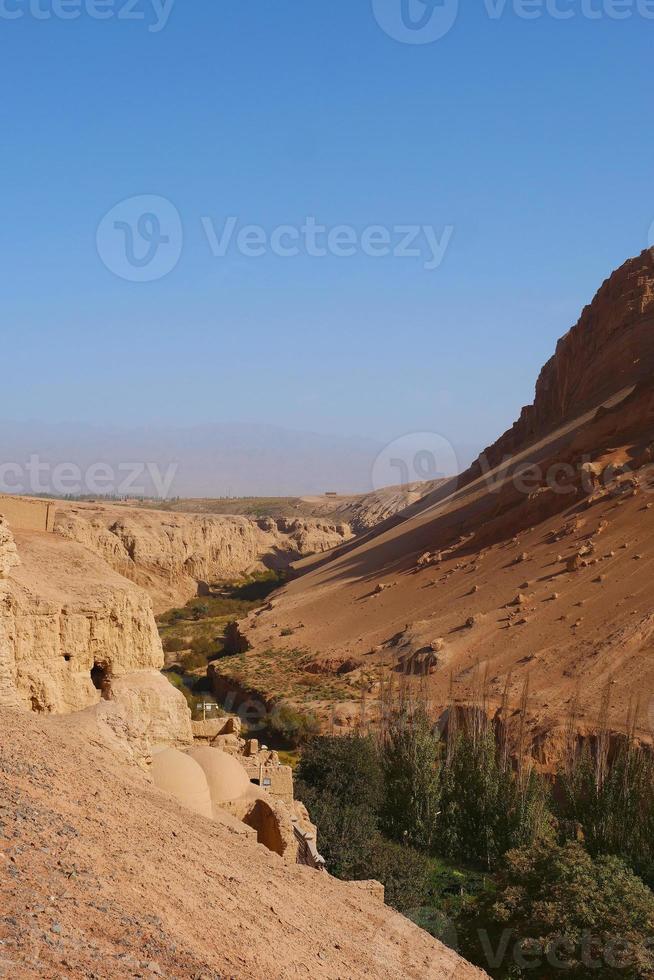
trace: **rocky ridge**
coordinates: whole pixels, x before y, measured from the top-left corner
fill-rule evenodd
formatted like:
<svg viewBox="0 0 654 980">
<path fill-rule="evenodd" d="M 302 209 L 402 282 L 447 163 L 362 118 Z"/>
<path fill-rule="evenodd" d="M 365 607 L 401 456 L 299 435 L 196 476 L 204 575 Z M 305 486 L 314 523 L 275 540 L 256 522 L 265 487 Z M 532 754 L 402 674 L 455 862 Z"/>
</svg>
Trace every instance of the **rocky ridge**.
<svg viewBox="0 0 654 980">
<path fill-rule="evenodd" d="M 497 465 L 505 456 L 512 455 L 571 420 L 596 407 L 619 391 L 649 378 L 654 364 L 654 249 L 647 249 L 638 256 L 628 260 L 605 281 L 590 304 L 583 311 L 577 323 L 558 341 L 555 353 L 543 367 L 537 380 L 534 402 L 523 408 L 519 418 L 510 429 L 483 453 L 490 467 Z"/>
</svg>

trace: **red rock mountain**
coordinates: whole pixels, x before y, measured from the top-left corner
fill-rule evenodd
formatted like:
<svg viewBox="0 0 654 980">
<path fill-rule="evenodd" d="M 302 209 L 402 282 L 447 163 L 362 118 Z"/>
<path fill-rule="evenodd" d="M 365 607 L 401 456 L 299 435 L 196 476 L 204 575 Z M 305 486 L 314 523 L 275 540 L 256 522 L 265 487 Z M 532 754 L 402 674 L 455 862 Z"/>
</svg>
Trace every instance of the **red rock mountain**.
<svg viewBox="0 0 654 980">
<path fill-rule="evenodd" d="M 555 353 L 542 368 L 537 382 L 534 403 L 523 408 L 518 421 L 485 453 L 493 465 L 507 454 L 512 454 L 604 401 L 622 389 L 651 377 L 654 364 L 654 250 L 650 249 L 629 260 L 605 281 L 589 306 L 584 309 L 579 320 L 558 342 Z"/>
</svg>

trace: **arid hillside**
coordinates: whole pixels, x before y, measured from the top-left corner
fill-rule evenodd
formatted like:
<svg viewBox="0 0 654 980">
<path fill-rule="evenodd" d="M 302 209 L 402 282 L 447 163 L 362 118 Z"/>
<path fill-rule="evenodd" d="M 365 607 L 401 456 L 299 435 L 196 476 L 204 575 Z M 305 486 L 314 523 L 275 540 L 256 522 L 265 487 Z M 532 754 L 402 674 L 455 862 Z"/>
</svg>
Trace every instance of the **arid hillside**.
<svg viewBox="0 0 654 980">
<path fill-rule="evenodd" d="M 76 718 L 38 718 L 26 712 L 2 709 L 0 721 L 0 975 L 21 980 L 81 980 L 160 976 L 260 980 L 264 977 L 395 980 L 400 977 L 428 980 L 471 980 L 484 975 L 356 884 L 348 884 L 306 867 L 284 864 L 281 858 L 236 829 L 234 821 L 213 821 L 182 808 L 172 797 L 154 788 L 140 768 L 124 762 L 98 735 L 90 740 Z"/>
<path fill-rule="evenodd" d="M 610 685 L 613 723 L 626 717 L 629 701 L 654 687 L 654 442 L 654 252 L 650 250 L 628 262 L 607 281 L 540 374 L 534 404 L 523 410 L 519 421 L 461 477 L 439 487 L 397 518 L 330 554 L 299 563 L 300 576 L 274 597 L 269 608 L 241 625 L 253 649 L 238 659 L 239 677 L 268 692 L 285 686 L 299 703 L 317 708 L 326 721 L 348 726 L 359 716 L 362 691 L 368 712 L 374 715 L 380 672 L 422 677 L 436 705 L 446 707 L 451 682 L 457 699 L 468 700 L 482 673 L 487 672 L 491 702 L 499 705 L 506 684 L 515 705 L 529 679 L 528 705 L 535 738 L 547 757 L 546 733 L 555 739 L 578 695 L 582 719 L 595 719 L 604 690 Z M 338 697 L 327 698 L 315 675 L 327 676 Z M 640 727 L 647 730 L 651 706 L 640 699 Z M 215 669 L 229 675 L 229 662 L 223 659 Z"/>
</svg>

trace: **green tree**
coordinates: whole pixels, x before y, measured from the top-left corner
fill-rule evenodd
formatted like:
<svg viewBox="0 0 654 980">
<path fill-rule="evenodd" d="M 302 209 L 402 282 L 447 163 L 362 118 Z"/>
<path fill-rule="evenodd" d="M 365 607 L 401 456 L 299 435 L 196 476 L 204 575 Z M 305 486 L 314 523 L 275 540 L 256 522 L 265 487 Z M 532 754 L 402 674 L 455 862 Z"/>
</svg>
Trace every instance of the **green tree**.
<svg viewBox="0 0 654 980">
<path fill-rule="evenodd" d="M 624 737 L 612 755 L 597 745 L 593 754 L 587 744 L 560 778 L 564 791 L 560 815 L 582 826 L 586 846 L 591 854 L 615 854 L 625 859 L 631 866 L 650 886 L 654 885 L 654 759 L 650 753 Z"/>
<path fill-rule="evenodd" d="M 421 703 L 411 704 L 407 703 L 392 712 L 385 726 L 382 740 L 385 795 L 381 816 L 383 829 L 391 838 L 426 850 L 430 849 L 435 833 L 440 793 L 439 772 L 439 736 L 429 719 L 425 706 Z"/>
<path fill-rule="evenodd" d="M 445 856 L 491 869 L 508 849 L 530 843 L 544 833 L 549 823 L 546 786 L 531 767 L 525 767 L 515 773 L 508 761 L 502 759 L 492 725 L 486 724 L 475 729 L 458 733 L 451 746 L 443 773 L 438 848 Z"/>
<path fill-rule="evenodd" d="M 497 895 L 489 894 L 477 906 L 476 913 L 460 932 L 462 952 L 497 978 L 530 977 L 536 980 L 548 980 L 557 975 L 583 980 L 592 978 L 632 980 L 654 977 L 654 960 L 651 939 L 654 922 L 654 894 L 620 859 L 613 856 L 592 857 L 578 842 L 558 843 L 542 840 L 533 845 L 508 852 L 499 874 Z"/>
<path fill-rule="evenodd" d="M 319 736 L 309 741 L 303 750 L 301 759 L 295 774 L 297 783 L 313 789 L 321 793 L 328 793 L 344 804 L 360 806 L 372 813 L 376 822 L 383 796 L 383 773 L 379 750 L 375 740 L 370 737 L 353 734 L 341 736 Z"/>
</svg>

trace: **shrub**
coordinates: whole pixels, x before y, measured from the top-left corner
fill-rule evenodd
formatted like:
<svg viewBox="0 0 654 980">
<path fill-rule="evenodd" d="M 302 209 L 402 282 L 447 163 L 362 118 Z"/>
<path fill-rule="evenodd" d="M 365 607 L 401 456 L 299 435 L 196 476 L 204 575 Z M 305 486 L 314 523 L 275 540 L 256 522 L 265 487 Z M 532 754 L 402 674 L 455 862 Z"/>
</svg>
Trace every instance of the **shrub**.
<svg viewBox="0 0 654 980">
<path fill-rule="evenodd" d="M 207 664 L 207 654 L 197 649 L 192 649 L 192 651 L 181 658 L 181 666 L 187 671 L 194 671 L 202 668 L 206 668 Z"/>
<path fill-rule="evenodd" d="M 171 684 L 183 694 L 191 711 L 192 715 L 196 713 L 199 701 L 201 700 L 198 696 L 192 693 L 185 683 L 183 677 L 179 674 L 173 671 L 167 671 L 165 675 Z"/>
<path fill-rule="evenodd" d="M 319 730 L 319 722 L 313 715 L 300 712 L 287 703 L 281 702 L 273 707 L 267 727 L 272 734 L 281 737 L 284 741 L 293 746 L 301 745 L 316 735 Z"/>
<path fill-rule="evenodd" d="M 223 643 L 226 655 L 238 655 L 247 652 L 250 647 L 248 640 L 241 634 L 238 625 L 237 621 L 231 621 L 226 625 Z"/>
<path fill-rule="evenodd" d="M 462 932 L 463 952 L 497 977 L 532 977 L 536 980 L 549 980 L 560 973 L 573 978 L 638 978 L 654 976 L 654 955 L 651 948 L 651 935 L 654 924 L 654 894 L 618 857 L 606 856 L 594 859 L 577 841 L 562 845 L 542 840 L 533 845 L 508 852 L 500 874 L 498 894 L 481 902 L 474 919 L 469 921 Z M 498 960 L 493 963 L 491 951 L 496 949 Z"/>
<path fill-rule="evenodd" d="M 193 620 L 198 621 L 209 616 L 210 610 L 209 605 L 205 603 L 194 603 L 190 608 L 191 616 Z"/>
<path fill-rule="evenodd" d="M 174 636 L 165 637 L 162 642 L 163 648 L 165 652 L 170 653 L 178 652 L 188 648 L 188 645 L 182 638 Z"/>
<path fill-rule="evenodd" d="M 427 885 L 430 867 L 426 856 L 411 846 L 394 842 L 377 833 L 372 838 L 369 861 L 366 871 L 366 877 L 371 877 L 381 882 L 385 888 L 385 902 L 401 912 L 414 914 L 426 905 L 427 897 Z"/>
<path fill-rule="evenodd" d="M 299 797 L 308 807 L 312 819 L 318 827 L 318 847 L 325 859 L 330 873 L 345 880 L 356 880 L 372 878 L 373 839 L 377 831 L 377 821 L 374 813 L 364 806 L 348 802 L 344 802 L 331 792 L 304 786 Z"/>
<path fill-rule="evenodd" d="M 231 592 L 234 598 L 250 602 L 261 602 L 272 592 L 281 586 L 286 579 L 285 573 L 272 570 L 261 572 L 253 573 L 247 581 L 233 586 Z"/>
</svg>

